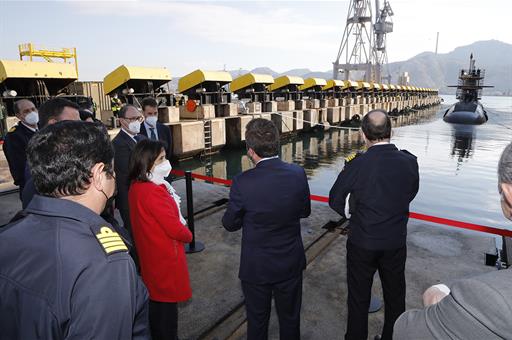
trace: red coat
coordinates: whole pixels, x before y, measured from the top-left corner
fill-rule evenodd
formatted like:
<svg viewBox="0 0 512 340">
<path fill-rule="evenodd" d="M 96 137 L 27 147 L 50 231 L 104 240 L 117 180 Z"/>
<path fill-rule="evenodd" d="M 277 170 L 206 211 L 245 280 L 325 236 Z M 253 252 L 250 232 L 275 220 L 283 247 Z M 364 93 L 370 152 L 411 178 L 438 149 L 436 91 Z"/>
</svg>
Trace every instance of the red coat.
<svg viewBox="0 0 512 340">
<path fill-rule="evenodd" d="M 184 246 L 192 240 L 192 235 L 188 228 L 180 222 L 178 210 L 176 203 L 164 185 L 157 185 L 151 182 L 134 182 L 130 187 L 128 195 L 133 236 L 140 262 L 142 278 L 148 289 L 151 300 L 161 302 L 177 302 L 186 301 L 192 296 Z"/>
</svg>

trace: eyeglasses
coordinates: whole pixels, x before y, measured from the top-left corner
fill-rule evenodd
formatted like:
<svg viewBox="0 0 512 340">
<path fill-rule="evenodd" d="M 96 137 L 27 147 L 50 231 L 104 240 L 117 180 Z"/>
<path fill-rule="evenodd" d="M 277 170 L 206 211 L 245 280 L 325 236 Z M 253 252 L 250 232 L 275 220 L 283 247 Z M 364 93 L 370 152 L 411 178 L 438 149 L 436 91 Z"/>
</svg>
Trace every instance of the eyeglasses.
<svg viewBox="0 0 512 340">
<path fill-rule="evenodd" d="M 142 122 L 144 121 L 144 117 L 142 116 L 137 116 L 139 117 L 127 118 L 120 118 L 126 120 L 129 122 L 133 122 L 137 121 Z"/>
</svg>

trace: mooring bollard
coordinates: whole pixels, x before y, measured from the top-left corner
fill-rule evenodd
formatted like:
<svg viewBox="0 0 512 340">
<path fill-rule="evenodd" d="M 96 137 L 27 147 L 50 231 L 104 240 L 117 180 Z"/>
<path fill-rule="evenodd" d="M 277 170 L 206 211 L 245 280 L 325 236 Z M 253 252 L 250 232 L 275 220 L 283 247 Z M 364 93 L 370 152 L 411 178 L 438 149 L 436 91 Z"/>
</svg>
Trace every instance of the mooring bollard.
<svg viewBox="0 0 512 340">
<path fill-rule="evenodd" d="M 198 241 L 196 241 L 195 236 L 194 213 L 193 202 L 192 179 L 192 175 L 191 171 L 185 171 L 186 190 L 187 208 L 187 220 L 188 226 L 192 234 L 192 241 L 186 245 L 186 253 L 193 253 L 200 252 L 205 249 L 204 244 Z"/>
</svg>

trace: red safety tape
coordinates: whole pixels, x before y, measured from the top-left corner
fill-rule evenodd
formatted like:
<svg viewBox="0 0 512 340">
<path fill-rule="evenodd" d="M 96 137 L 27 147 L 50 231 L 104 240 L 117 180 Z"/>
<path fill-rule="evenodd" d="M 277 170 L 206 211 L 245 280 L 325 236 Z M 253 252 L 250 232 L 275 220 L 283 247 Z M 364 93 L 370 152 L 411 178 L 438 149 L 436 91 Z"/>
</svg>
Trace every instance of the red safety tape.
<svg viewBox="0 0 512 340">
<path fill-rule="evenodd" d="M 414 212 L 410 212 L 408 217 L 415 219 L 459 228 L 482 232 L 493 234 L 501 236 L 512 237 L 512 230 L 503 229 L 481 225 L 433 216 Z M 198 179 L 214 183 L 218 183 L 229 186 L 233 182 L 230 180 L 224 179 L 191 173 L 192 178 Z M 314 195 L 310 195 L 311 200 L 325 203 L 329 203 L 329 198 L 325 196 Z M 172 174 L 179 176 L 184 176 L 186 171 L 179 170 L 172 170 Z"/>
</svg>

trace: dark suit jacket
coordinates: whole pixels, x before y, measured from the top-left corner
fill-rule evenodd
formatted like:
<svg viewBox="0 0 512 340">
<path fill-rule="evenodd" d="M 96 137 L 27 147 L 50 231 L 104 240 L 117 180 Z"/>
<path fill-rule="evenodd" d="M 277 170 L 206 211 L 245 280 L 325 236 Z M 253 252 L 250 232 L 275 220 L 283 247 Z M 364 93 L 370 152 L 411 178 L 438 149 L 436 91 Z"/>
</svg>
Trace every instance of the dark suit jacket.
<svg viewBox="0 0 512 340">
<path fill-rule="evenodd" d="M 306 175 L 303 169 L 296 165 L 283 162 L 279 159 L 270 159 L 258 163 L 255 168 L 237 175 L 233 180 L 228 207 L 221 222 L 228 231 L 235 231 L 242 228 L 242 245 L 239 278 L 244 281 L 256 284 L 274 283 L 286 280 L 300 274 L 305 267 L 306 262 L 301 233 L 300 219 L 310 216 L 310 193 Z"/>
<path fill-rule="evenodd" d="M 129 162 L 132 150 L 135 148 L 136 143 L 128 134 L 121 130 L 112 141 L 115 150 L 114 161 L 114 166 L 116 177 L 117 195 L 115 201 L 116 208 L 119 209 L 125 227 L 130 231 L 130 221 L 128 199 L 129 182 L 128 178 L 129 168 Z M 138 135 L 136 139 L 142 139 L 146 137 Z"/>
<path fill-rule="evenodd" d="M 14 180 L 14 184 L 23 188 L 26 182 L 25 175 L 25 168 L 27 160 L 26 149 L 29 141 L 35 133 L 19 121 L 16 126 L 12 127 L 6 135 L 3 147 L 4 154 L 7 160 L 10 172 Z"/>
<path fill-rule="evenodd" d="M 349 240 L 359 247 L 371 250 L 380 250 L 401 248 L 406 245 L 407 226 L 409 211 L 409 205 L 417 193 L 419 186 L 418 164 L 415 156 L 404 150 L 400 151 L 392 144 L 370 146 L 367 152 L 346 163 L 344 168 L 339 175 L 329 194 L 329 206 L 343 216 L 346 197 L 350 192 L 351 210 Z"/>
<path fill-rule="evenodd" d="M 512 268 L 507 270 L 493 271 L 489 273 L 471 278 L 463 279 L 456 282 L 450 287 L 451 293 L 438 303 L 419 310 L 409 310 L 402 314 L 397 320 L 394 326 L 393 340 L 418 339 L 512 339 L 512 329 L 511 325 L 512 311 Z"/>
<path fill-rule="evenodd" d="M 171 128 L 159 122 L 157 122 L 157 126 L 156 126 L 158 137 L 158 139 L 164 143 L 165 144 L 166 158 L 169 159 L 172 157 L 172 146 L 173 148 L 172 141 Z M 143 135 L 149 138 L 151 137 L 147 134 L 146 128 L 144 123 L 142 123 L 140 131 L 140 135 Z"/>
</svg>

